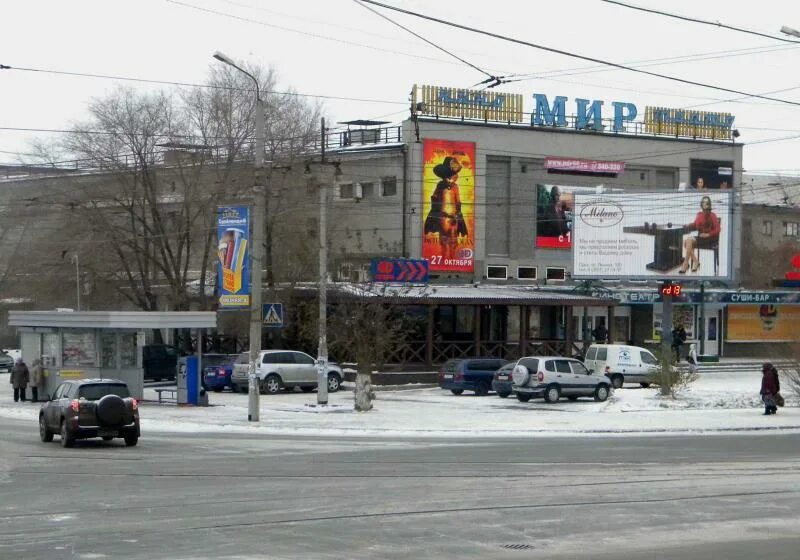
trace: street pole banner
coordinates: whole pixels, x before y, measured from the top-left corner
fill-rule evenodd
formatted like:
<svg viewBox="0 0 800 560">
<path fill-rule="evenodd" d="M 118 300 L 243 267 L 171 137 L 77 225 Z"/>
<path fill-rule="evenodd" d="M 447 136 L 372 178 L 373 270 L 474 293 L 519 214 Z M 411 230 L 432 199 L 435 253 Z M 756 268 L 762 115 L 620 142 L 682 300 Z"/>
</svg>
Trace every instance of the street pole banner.
<svg viewBox="0 0 800 560">
<path fill-rule="evenodd" d="M 573 278 L 645 278 L 707 280 L 729 280 L 732 272 L 730 263 L 731 233 L 733 229 L 730 191 L 704 192 L 662 192 L 596 194 L 575 193 L 574 230 L 572 234 L 573 252 Z"/>
<path fill-rule="evenodd" d="M 475 189 L 475 143 L 425 139 L 423 143 L 423 205 L 424 223 L 422 256 L 430 261 L 430 271 L 461 272 L 472 272 L 474 268 L 475 233 L 474 221 Z"/>
<path fill-rule="evenodd" d="M 218 207 L 217 216 L 218 252 L 218 281 L 219 309 L 235 309 L 248 308 L 250 304 L 250 265 L 248 255 L 249 223 L 249 207 L 231 207 Z"/>
</svg>

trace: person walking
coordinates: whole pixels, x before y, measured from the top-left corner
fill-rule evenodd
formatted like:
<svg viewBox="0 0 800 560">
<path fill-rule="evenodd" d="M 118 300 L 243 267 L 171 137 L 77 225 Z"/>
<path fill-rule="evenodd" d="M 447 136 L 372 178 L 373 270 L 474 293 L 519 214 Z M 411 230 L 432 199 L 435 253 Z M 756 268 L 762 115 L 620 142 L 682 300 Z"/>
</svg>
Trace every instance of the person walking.
<svg viewBox="0 0 800 560">
<path fill-rule="evenodd" d="M 762 367 L 762 378 L 760 394 L 765 405 L 765 410 L 764 415 L 777 414 L 776 396 L 780 390 L 780 384 L 777 369 L 770 363 L 764 363 Z"/>
<path fill-rule="evenodd" d="M 689 350 L 687 358 L 687 362 L 689 363 L 689 371 L 692 373 L 697 373 L 698 369 L 698 364 L 697 366 L 698 358 L 696 344 L 692 342 L 689 346 Z"/>
<path fill-rule="evenodd" d="M 681 356 L 681 348 L 685 341 L 687 337 L 686 332 L 682 324 L 678 323 L 673 329 L 671 333 L 672 337 L 672 341 L 671 345 L 673 350 L 675 353 L 675 361 L 680 364 Z"/>
<path fill-rule="evenodd" d="M 18 358 L 12 369 L 10 377 L 10 383 L 12 384 L 14 392 L 14 401 L 17 402 L 21 399 L 24 403 L 26 400 L 26 390 L 30 377 L 30 373 L 27 366 L 21 358 Z"/>
<path fill-rule="evenodd" d="M 44 386 L 44 371 L 40 359 L 35 359 L 32 364 L 31 371 L 31 382 L 32 402 L 38 402 L 38 392 L 39 388 Z"/>
</svg>

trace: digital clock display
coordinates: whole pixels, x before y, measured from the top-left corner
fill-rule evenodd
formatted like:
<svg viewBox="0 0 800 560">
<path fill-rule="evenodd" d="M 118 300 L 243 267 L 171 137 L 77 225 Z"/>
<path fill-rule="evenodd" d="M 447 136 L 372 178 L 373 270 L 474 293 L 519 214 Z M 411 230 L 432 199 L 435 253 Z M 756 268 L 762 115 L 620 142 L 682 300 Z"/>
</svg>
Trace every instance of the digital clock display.
<svg viewBox="0 0 800 560">
<path fill-rule="evenodd" d="M 682 292 L 682 285 L 675 283 L 663 283 L 660 288 L 660 294 L 663 296 L 680 296 Z"/>
</svg>

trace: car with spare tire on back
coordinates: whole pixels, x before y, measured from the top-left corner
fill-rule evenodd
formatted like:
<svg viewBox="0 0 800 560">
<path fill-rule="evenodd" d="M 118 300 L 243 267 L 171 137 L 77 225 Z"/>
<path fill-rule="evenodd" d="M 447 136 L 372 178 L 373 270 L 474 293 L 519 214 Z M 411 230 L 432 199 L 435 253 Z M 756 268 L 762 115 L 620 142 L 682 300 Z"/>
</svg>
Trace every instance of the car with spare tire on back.
<svg viewBox="0 0 800 560">
<path fill-rule="evenodd" d="M 555 403 L 563 396 L 570 400 L 575 400 L 580 397 L 591 397 L 600 402 L 607 400 L 612 390 L 611 380 L 600 374 L 593 374 L 577 359 L 555 356 L 531 356 L 521 358 L 516 362 L 512 374 L 513 383 L 512 390 L 519 401 L 526 402 L 533 398 L 542 398 L 549 403 Z"/>
<path fill-rule="evenodd" d="M 72 447 L 76 440 L 100 437 L 107 442 L 118 437 L 123 438 L 127 446 L 135 446 L 140 436 L 140 421 L 137 400 L 132 397 L 126 383 L 115 379 L 81 379 L 66 381 L 58 385 L 49 400 L 44 402 L 39 412 L 39 425 L 40 437 L 43 442 L 51 442 L 55 434 L 60 434 L 62 447 Z"/>
</svg>

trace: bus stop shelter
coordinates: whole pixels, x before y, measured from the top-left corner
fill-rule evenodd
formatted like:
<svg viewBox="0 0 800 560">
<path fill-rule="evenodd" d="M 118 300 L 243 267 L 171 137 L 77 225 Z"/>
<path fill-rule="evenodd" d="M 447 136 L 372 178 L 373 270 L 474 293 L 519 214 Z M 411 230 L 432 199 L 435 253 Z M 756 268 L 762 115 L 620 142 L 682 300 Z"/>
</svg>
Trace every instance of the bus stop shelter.
<svg viewBox="0 0 800 560">
<path fill-rule="evenodd" d="M 143 349 L 146 339 L 146 331 L 153 329 L 184 329 L 197 330 L 201 336 L 204 329 L 216 327 L 216 312 L 147 312 L 125 311 L 9 311 L 9 326 L 16 326 L 20 336 L 20 346 L 23 360 L 30 366 L 35 359 L 41 359 L 45 373 L 45 387 L 40 389 L 40 398 L 47 398 L 62 381 L 69 379 L 94 378 L 109 378 L 118 379 L 127 383 L 132 395 L 139 399 L 143 397 Z"/>
</svg>

